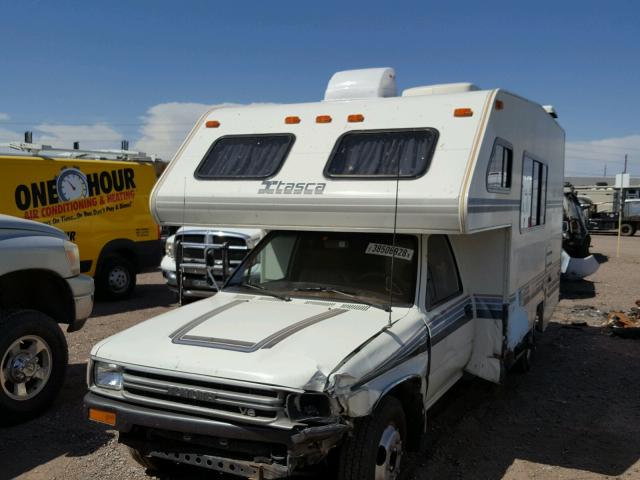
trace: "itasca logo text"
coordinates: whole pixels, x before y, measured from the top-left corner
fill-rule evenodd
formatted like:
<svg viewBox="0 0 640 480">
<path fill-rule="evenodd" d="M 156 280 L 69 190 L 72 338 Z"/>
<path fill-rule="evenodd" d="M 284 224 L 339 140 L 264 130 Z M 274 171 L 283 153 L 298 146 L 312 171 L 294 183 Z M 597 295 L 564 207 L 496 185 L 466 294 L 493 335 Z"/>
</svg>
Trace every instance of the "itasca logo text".
<svg viewBox="0 0 640 480">
<path fill-rule="evenodd" d="M 212 393 L 207 391 L 185 388 L 181 387 L 170 386 L 167 390 L 167 394 L 176 397 L 188 399 L 201 401 L 212 402 L 216 400 L 216 396 Z"/>
<path fill-rule="evenodd" d="M 258 194 L 274 194 L 297 195 L 323 195 L 327 183 L 286 182 L 282 181 L 262 181 L 263 188 L 258 189 Z"/>
</svg>

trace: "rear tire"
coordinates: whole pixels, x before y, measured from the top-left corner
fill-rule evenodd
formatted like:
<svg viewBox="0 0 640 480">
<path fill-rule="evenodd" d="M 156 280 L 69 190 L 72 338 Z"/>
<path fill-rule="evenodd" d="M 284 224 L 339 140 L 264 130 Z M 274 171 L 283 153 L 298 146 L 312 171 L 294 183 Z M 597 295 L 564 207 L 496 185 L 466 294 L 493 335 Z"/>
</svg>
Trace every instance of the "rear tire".
<svg viewBox="0 0 640 480">
<path fill-rule="evenodd" d="M 372 415 L 356 421 L 355 429 L 352 435 L 345 439 L 340 449 L 338 467 L 338 480 L 375 480 L 379 479 L 394 480 L 398 478 L 407 437 L 405 415 L 400 401 L 389 395 L 383 399 Z"/>
<path fill-rule="evenodd" d="M 98 275 L 96 279 L 96 284 L 99 297 L 106 300 L 122 300 L 130 297 L 134 290 L 136 285 L 136 271 L 133 264 L 126 258 L 120 255 L 113 254 L 106 257 L 103 261 Z"/>
<path fill-rule="evenodd" d="M 636 230 L 635 225 L 628 223 L 623 223 L 621 226 L 621 235 L 624 236 L 632 236 L 635 234 Z"/>
<path fill-rule="evenodd" d="M 67 344 L 64 335 L 53 319 L 41 312 L 33 310 L 12 310 L 0 312 L 0 426 L 12 425 L 34 417 L 48 407 L 52 402 L 63 384 L 68 358 Z"/>
</svg>

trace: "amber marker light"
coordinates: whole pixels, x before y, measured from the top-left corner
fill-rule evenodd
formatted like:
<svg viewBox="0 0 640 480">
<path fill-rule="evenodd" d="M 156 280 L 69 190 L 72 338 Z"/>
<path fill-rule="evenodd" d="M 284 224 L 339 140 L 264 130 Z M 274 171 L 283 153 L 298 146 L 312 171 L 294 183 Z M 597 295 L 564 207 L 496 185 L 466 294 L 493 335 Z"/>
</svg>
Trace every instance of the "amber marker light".
<svg viewBox="0 0 640 480">
<path fill-rule="evenodd" d="M 470 117 L 474 114 L 471 108 L 458 108 L 454 110 L 454 117 Z"/>
<path fill-rule="evenodd" d="M 348 115 L 347 120 L 348 122 L 353 123 L 363 122 L 364 120 L 364 115 L 360 114 L 350 114 L 352 115 Z"/>
<path fill-rule="evenodd" d="M 332 119 L 331 116 L 327 115 L 320 115 L 316 117 L 316 123 L 331 123 Z"/>
<path fill-rule="evenodd" d="M 220 126 L 220 122 L 216 120 L 210 120 L 205 123 L 206 128 L 217 128 Z"/>
<path fill-rule="evenodd" d="M 302 121 L 301 120 L 298 116 L 288 116 L 286 117 L 285 118 L 285 124 L 298 124 Z"/>
<path fill-rule="evenodd" d="M 103 411 L 98 409 L 90 408 L 89 411 L 89 419 L 96 422 L 101 423 L 112 426 L 116 426 L 116 414 L 112 412 Z"/>
</svg>

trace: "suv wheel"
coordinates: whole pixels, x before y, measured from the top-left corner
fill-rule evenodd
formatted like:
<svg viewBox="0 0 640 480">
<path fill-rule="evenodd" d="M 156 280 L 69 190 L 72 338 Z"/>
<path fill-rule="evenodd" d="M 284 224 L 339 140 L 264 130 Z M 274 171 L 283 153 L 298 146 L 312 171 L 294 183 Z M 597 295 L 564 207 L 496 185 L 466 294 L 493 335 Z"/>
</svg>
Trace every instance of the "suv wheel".
<svg viewBox="0 0 640 480">
<path fill-rule="evenodd" d="M 104 259 L 97 279 L 97 286 L 101 297 L 108 300 L 118 300 L 125 299 L 131 296 L 136 284 L 136 271 L 132 263 L 127 259 L 119 255 L 110 255 Z"/>
<path fill-rule="evenodd" d="M 37 415 L 51 403 L 62 385 L 68 358 L 67 344 L 64 336 L 57 324 L 49 317 L 43 313 L 31 310 L 14 310 L 0 313 L 0 390 L 0 425 L 8 425 L 20 422 Z"/>
<path fill-rule="evenodd" d="M 353 479 L 372 480 L 394 480 L 399 477 L 402 458 L 406 441 L 406 424 L 404 412 L 400 402 L 395 397 L 389 396 L 384 398 L 371 416 L 361 419 L 357 423 L 352 436 L 346 438 L 341 448 L 338 469 L 338 479 L 343 480 Z"/>
</svg>

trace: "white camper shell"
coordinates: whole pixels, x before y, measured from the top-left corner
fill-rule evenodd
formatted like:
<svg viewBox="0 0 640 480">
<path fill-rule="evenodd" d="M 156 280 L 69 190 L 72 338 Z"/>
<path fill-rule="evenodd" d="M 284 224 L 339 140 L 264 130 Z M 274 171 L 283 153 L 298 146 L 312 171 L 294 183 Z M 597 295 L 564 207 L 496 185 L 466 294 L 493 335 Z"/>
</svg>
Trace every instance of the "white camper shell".
<svg viewBox="0 0 640 480">
<path fill-rule="evenodd" d="M 271 231 L 236 270 L 218 295 L 160 316 L 103 341 L 93 349 L 88 406 L 116 413 L 121 440 L 135 447 L 144 461 L 167 459 L 257 478 L 281 478 L 304 466 L 320 462 L 333 447 L 340 446 L 339 478 L 396 478 L 403 450 L 413 445 L 424 427 L 427 409 L 466 372 L 497 383 L 514 363 L 527 368 L 536 331 L 542 331 L 558 301 L 562 226 L 564 133 L 552 116 L 539 105 L 503 90 L 482 90 L 469 83 L 412 88 L 395 97 L 395 75 L 391 69 L 336 73 L 323 102 L 213 109 L 200 119 L 153 190 L 151 208 L 159 224 L 267 229 Z M 251 442 L 251 449 L 197 449 L 187 440 L 169 452 L 139 433 L 159 429 L 182 434 Z M 121 389 L 109 389 L 97 375 L 101 368 L 114 370 Z M 377 437 L 363 449 L 364 435 Z"/>
</svg>

